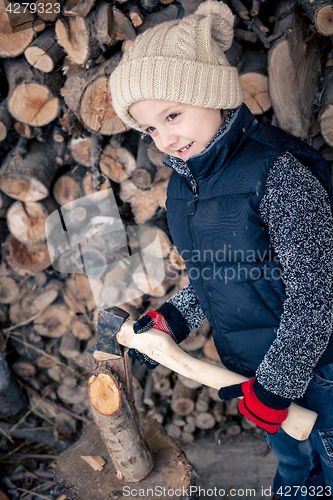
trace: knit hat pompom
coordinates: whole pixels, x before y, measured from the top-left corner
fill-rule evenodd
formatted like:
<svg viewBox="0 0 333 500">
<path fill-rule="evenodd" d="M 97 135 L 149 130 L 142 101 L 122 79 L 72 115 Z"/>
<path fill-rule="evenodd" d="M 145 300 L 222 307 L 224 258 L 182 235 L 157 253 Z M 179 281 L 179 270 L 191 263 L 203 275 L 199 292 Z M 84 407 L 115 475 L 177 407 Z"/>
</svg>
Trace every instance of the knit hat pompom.
<svg viewBox="0 0 333 500">
<path fill-rule="evenodd" d="M 231 45 L 233 37 L 233 27 L 234 17 L 228 6 L 221 1 L 209 0 L 201 4 L 194 13 L 184 18 L 165 22 L 147 30 L 137 36 L 110 78 L 112 103 L 116 113 L 126 125 L 141 131 L 138 124 L 128 111 L 132 103 L 142 100 L 157 99 L 216 109 L 225 109 L 237 107 L 242 103 L 243 96 L 237 70 L 228 63 L 224 53 Z"/>
<path fill-rule="evenodd" d="M 208 0 L 200 5 L 195 12 L 196 15 L 200 15 L 210 17 L 212 18 L 212 38 L 219 43 L 224 52 L 230 48 L 233 38 L 233 34 L 234 16 L 228 6 L 224 3 L 220 1 Z"/>
</svg>

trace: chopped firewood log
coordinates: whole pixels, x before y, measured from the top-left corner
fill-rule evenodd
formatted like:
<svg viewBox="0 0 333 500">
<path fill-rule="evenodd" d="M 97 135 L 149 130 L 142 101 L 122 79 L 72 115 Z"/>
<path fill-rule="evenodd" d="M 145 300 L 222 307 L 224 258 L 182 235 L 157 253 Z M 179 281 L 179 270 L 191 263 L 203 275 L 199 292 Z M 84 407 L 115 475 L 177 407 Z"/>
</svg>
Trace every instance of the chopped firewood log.
<svg viewBox="0 0 333 500">
<path fill-rule="evenodd" d="M 23 53 L 27 46 L 31 43 L 35 36 L 34 27 L 34 17 L 32 13 L 21 4 L 16 5 L 5 1 L 0 3 L 0 17 L 1 21 L 0 32 L 0 57 L 4 58 L 6 57 L 13 58 Z M 7 7 L 11 9 L 12 12 L 5 11 Z M 18 26 L 25 28 L 17 30 Z M 15 8 L 15 13 L 13 12 Z"/>
<path fill-rule="evenodd" d="M 216 422 L 214 417 L 211 413 L 207 412 L 197 412 L 196 415 L 196 426 L 200 429 L 210 429 L 214 427 Z"/>
<path fill-rule="evenodd" d="M 210 401 L 209 388 L 207 387 L 203 387 L 200 392 L 197 398 L 195 405 L 195 410 L 200 413 L 207 412 L 209 408 Z"/>
<path fill-rule="evenodd" d="M 59 353 L 64 357 L 67 359 L 71 359 L 76 358 L 80 356 L 80 352 L 78 348 L 78 340 L 70 331 L 61 337 L 61 341 L 59 349 Z"/>
<path fill-rule="evenodd" d="M 153 370 L 152 374 L 154 391 L 162 395 L 170 389 L 171 385 L 170 379 L 169 378 L 170 373 L 168 373 L 168 371 L 161 370 L 161 369 L 157 371 L 158 366 L 157 368 Z M 160 366 L 162 365 L 157 365 Z"/>
<path fill-rule="evenodd" d="M 95 4 L 95 0 L 67 0 L 63 10 L 63 14 L 66 16 L 79 16 L 86 17 L 94 5 Z"/>
<path fill-rule="evenodd" d="M 40 127 L 33 127 L 33 128 L 28 125 L 21 122 L 15 122 L 13 126 L 16 131 L 20 136 L 24 138 L 31 139 L 35 138 L 41 142 L 43 142 L 43 137 L 42 139 L 43 131 Z"/>
<path fill-rule="evenodd" d="M 294 8 L 284 17 L 275 23 L 274 33 L 281 32 L 285 35 L 278 39 L 269 51 L 268 58 L 269 92 L 274 112 L 280 127 L 290 133 L 302 139 L 307 139 L 312 135 L 311 128 L 314 118 L 314 101 L 319 88 L 319 80 L 321 72 L 320 53 L 318 43 L 314 37 L 310 39 L 311 31 L 308 23 L 298 8 Z M 277 18 L 291 6 L 291 0 L 279 2 L 276 13 Z"/>
<path fill-rule="evenodd" d="M 320 130 L 323 137 L 329 146 L 333 146 L 333 129 L 332 125 L 333 109 L 332 101 L 333 91 L 333 67 L 325 68 L 324 77 L 324 91 L 322 95 L 321 102 L 321 107 L 319 116 Z"/>
<path fill-rule="evenodd" d="M 206 342 L 204 345 L 203 350 L 204 354 L 210 359 L 214 360 L 219 361 L 220 359 L 219 355 L 216 349 L 213 337 L 210 337 Z"/>
<path fill-rule="evenodd" d="M 4 246 L 6 253 L 5 260 L 9 267 L 14 270 L 14 272 L 21 276 L 28 274 L 33 275 L 48 268 L 51 264 L 50 257 L 46 241 L 36 245 L 24 245 L 11 235 L 9 235 L 5 241 Z"/>
<path fill-rule="evenodd" d="M 132 0 L 131 2 L 131 6 L 129 8 L 129 17 L 131 20 L 134 27 L 135 29 L 143 23 L 144 17 L 141 12 L 139 8 L 138 4 L 136 0 Z"/>
<path fill-rule="evenodd" d="M 181 436 L 181 440 L 183 443 L 187 443 L 189 444 L 194 442 L 195 438 L 192 432 L 187 431 L 183 430 Z"/>
<path fill-rule="evenodd" d="M 132 197 L 131 195 L 130 202 L 134 218 L 137 224 L 142 225 L 152 219 L 159 207 L 161 208 L 165 208 L 166 196 L 168 181 L 163 181 L 165 182 L 160 182 L 153 186 L 149 191 L 145 191 L 138 189 Z"/>
<path fill-rule="evenodd" d="M 62 366 L 58 364 L 54 364 L 54 365 L 48 368 L 47 371 L 48 376 L 53 380 L 60 384 L 61 384 L 66 374 L 67 370 L 65 366 Z"/>
<path fill-rule="evenodd" d="M 254 115 L 265 113 L 271 107 L 271 103 L 268 92 L 267 63 L 267 54 L 256 51 L 246 51 L 243 56 L 239 70 L 240 80 L 244 96 L 243 101 Z"/>
<path fill-rule="evenodd" d="M 250 13 L 252 17 L 258 15 L 261 3 L 261 0 L 252 0 L 252 7 Z"/>
<path fill-rule="evenodd" d="M 65 53 L 62 47 L 54 40 L 54 29 L 50 28 L 42 33 L 38 38 L 25 49 L 24 54 L 30 65 L 43 72 L 49 73 L 54 70 L 59 61 L 64 57 Z"/>
<path fill-rule="evenodd" d="M 12 117 L 21 122 L 34 126 L 42 126 L 48 124 L 58 116 L 60 102 L 58 95 L 63 78 L 60 72 L 55 72 L 51 75 L 40 71 L 34 68 L 22 57 L 16 59 L 4 60 L 4 66 L 9 86 L 9 92 L 7 100 L 7 104 L 8 110 Z"/>
<path fill-rule="evenodd" d="M 10 207 L 7 212 L 7 223 L 9 230 L 14 237 L 23 244 L 30 245 L 41 243 L 46 240 L 45 226 L 45 222 L 49 214 L 49 212 L 41 202 L 27 202 L 15 201 Z"/>
<path fill-rule="evenodd" d="M 36 373 L 36 367 L 25 358 L 23 357 L 19 357 L 12 365 L 12 369 L 15 374 L 20 378 L 28 380 L 34 377 Z"/>
<path fill-rule="evenodd" d="M 82 167 L 77 167 L 58 178 L 54 185 L 53 190 L 53 195 L 56 201 L 62 206 L 79 198 L 83 196 L 83 193 L 81 183 L 83 177 L 86 173 L 86 169 Z"/>
<path fill-rule="evenodd" d="M 39 317 L 34 320 L 34 328 L 37 333 L 44 337 L 53 338 L 58 338 L 63 336 L 68 332 L 73 319 L 73 314 L 68 308 L 65 304 L 53 304 L 48 307 L 45 310 Z"/>
<path fill-rule="evenodd" d="M 87 167 L 91 167 L 91 159 L 90 155 L 91 145 L 91 136 L 87 137 L 72 137 L 69 144 L 71 153 L 74 160 L 79 164 Z"/>
<path fill-rule="evenodd" d="M 87 309 L 87 311 L 91 311 L 96 308 L 95 302 L 89 283 L 87 276 L 80 274 L 75 274 L 66 278 L 66 289 L 65 293 L 66 297 L 70 302 L 71 307 L 74 312 L 79 313 L 85 313 Z"/>
<path fill-rule="evenodd" d="M 54 157 L 59 146 L 51 138 L 47 142 L 43 143 L 35 141 L 29 144 L 29 150 L 23 159 L 14 160 L 17 145 L 9 152 L 2 163 L 0 171 L 0 189 L 12 198 L 26 202 L 34 201 L 38 201 L 45 198 L 49 195 L 49 189 L 58 167 L 54 161 Z"/>
<path fill-rule="evenodd" d="M 67 105 L 76 115 L 83 124 L 89 131 L 106 135 L 116 134 L 124 131 L 128 129 L 114 112 L 111 99 L 111 93 L 109 87 L 109 76 L 118 64 L 121 56 L 117 54 L 106 61 L 90 69 L 76 73 L 67 78 L 65 85 L 60 91 Z"/>
<path fill-rule="evenodd" d="M 333 2 L 326 0 L 296 0 L 302 7 L 304 9 L 315 26 L 318 32 L 323 35 L 330 36 L 333 34 Z"/>
<path fill-rule="evenodd" d="M 171 404 L 171 408 L 177 415 L 185 416 L 189 414 L 193 411 L 194 407 L 194 397 L 195 391 L 185 387 L 178 379 L 174 387 L 172 399 Z"/>
<path fill-rule="evenodd" d="M 231 0 L 231 2 L 232 8 L 237 15 L 242 19 L 250 20 L 250 14 L 248 10 L 245 6 L 241 1 L 242 0 Z"/>
<path fill-rule="evenodd" d="M 177 378 L 184 386 L 189 388 L 190 389 L 198 389 L 198 388 L 202 387 L 202 384 L 198 382 L 192 380 L 180 374 L 177 374 Z M 182 348 L 182 343 L 181 346 Z"/>
<path fill-rule="evenodd" d="M 142 139 L 139 144 L 138 149 L 136 163 L 136 168 L 132 175 L 132 182 L 139 188 L 143 190 L 148 190 L 152 187 L 155 176 L 156 170 L 156 166 L 149 161 L 148 152 L 148 146 Z"/>
<path fill-rule="evenodd" d="M 89 340 L 92 336 L 92 331 L 90 326 L 84 321 L 80 319 L 76 319 L 72 324 L 71 327 L 71 331 L 74 336 L 80 340 L 84 340 L 85 341 Z"/>
<path fill-rule="evenodd" d="M 81 458 L 96 471 L 102 471 L 104 466 L 106 462 L 100 455 L 96 456 L 82 456 L 81 454 Z"/>
<path fill-rule="evenodd" d="M 228 426 L 226 432 L 227 436 L 234 436 L 232 437 L 239 435 L 241 432 L 242 431 L 240 426 L 236 424 L 231 424 L 233 425 Z"/>
<path fill-rule="evenodd" d="M 257 35 L 252 31 L 236 28 L 234 31 L 234 35 L 236 40 L 239 41 L 244 41 L 252 43 L 256 43 L 257 41 Z"/>
<path fill-rule="evenodd" d="M 4 140 L 6 137 L 9 129 L 12 123 L 12 118 L 9 113 L 7 107 L 7 99 L 4 99 L 0 104 L 0 142 Z"/>
<path fill-rule="evenodd" d="M 13 302 L 15 302 L 19 295 L 19 288 L 15 280 L 9 276 L 0 276 L 0 303 L 3 304 L 9 304 Z"/>
<path fill-rule="evenodd" d="M 164 426 L 167 435 L 176 440 L 181 438 L 182 433 L 181 428 L 173 423 L 169 423 Z"/>
<path fill-rule="evenodd" d="M 133 155 L 126 148 L 120 147 L 115 148 L 108 144 L 104 148 L 101 154 L 100 159 L 100 168 L 103 174 L 113 181 L 119 183 L 123 182 L 130 177 L 136 168 L 136 161 Z"/>
</svg>

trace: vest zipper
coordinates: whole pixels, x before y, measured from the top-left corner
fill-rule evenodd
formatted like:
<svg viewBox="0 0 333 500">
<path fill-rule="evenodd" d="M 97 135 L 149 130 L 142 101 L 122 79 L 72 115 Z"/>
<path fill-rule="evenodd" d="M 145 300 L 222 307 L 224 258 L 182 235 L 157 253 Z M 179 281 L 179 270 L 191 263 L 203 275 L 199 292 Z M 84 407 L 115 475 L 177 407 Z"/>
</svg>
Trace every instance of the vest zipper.
<svg viewBox="0 0 333 500">
<path fill-rule="evenodd" d="M 194 250 L 194 239 L 192 227 L 192 220 L 194 216 L 199 198 L 198 190 L 196 181 L 192 179 L 190 183 L 193 195 L 192 205 L 192 209 L 190 213 L 188 213 L 189 217 L 189 229 L 192 246 L 192 250 Z M 213 313 L 211 301 L 209 292 L 207 292 L 205 285 L 203 276 L 202 269 L 201 261 L 199 259 L 199 264 L 201 272 L 201 283 L 202 289 L 208 303 L 209 308 L 212 320 L 213 320 L 216 332 L 218 332 L 214 314 Z M 233 360 L 235 365 L 239 368 L 239 364 L 236 356 L 230 351 L 223 338 L 223 334 L 222 336 L 219 335 L 220 342 L 223 344 L 224 349 L 229 355 Z"/>
</svg>

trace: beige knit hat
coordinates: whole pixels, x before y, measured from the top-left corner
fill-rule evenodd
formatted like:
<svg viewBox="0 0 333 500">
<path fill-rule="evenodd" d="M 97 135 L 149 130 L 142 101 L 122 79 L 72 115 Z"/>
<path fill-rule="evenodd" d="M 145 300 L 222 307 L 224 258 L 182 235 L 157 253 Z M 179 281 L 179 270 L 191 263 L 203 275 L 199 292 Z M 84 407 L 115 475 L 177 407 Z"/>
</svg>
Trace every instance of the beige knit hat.
<svg viewBox="0 0 333 500">
<path fill-rule="evenodd" d="M 225 109 L 237 107 L 242 103 L 242 91 L 237 70 L 229 65 L 224 53 L 231 45 L 233 37 L 233 27 L 234 17 L 228 6 L 221 1 L 208 0 L 200 5 L 194 13 L 182 19 L 165 22 L 147 30 L 137 37 L 123 57 L 117 68 L 112 73 L 110 79 L 112 102 L 115 111 L 124 123 L 133 128 L 141 130 L 138 124 L 128 112 L 130 105 L 138 101 L 148 99 L 159 99 L 215 109 Z"/>
</svg>

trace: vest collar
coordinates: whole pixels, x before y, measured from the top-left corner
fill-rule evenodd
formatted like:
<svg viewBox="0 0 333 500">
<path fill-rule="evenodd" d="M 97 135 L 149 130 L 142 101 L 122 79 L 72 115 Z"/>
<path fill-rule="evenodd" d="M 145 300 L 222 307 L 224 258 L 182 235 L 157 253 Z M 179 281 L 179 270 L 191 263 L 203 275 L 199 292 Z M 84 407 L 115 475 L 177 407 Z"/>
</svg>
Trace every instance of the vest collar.
<svg viewBox="0 0 333 500">
<path fill-rule="evenodd" d="M 258 126 L 258 121 L 244 103 L 237 108 L 230 110 L 225 120 L 215 136 L 202 152 L 190 158 L 186 161 L 168 155 L 162 161 L 163 164 L 171 168 L 181 175 L 188 178 L 199 180 L 204 179 L 211 175 L 221 168 L 221 165 L 227 161 L 248 137 Z"/>
</svg>

